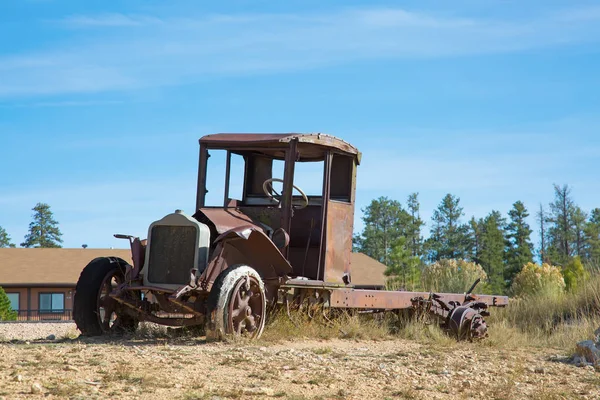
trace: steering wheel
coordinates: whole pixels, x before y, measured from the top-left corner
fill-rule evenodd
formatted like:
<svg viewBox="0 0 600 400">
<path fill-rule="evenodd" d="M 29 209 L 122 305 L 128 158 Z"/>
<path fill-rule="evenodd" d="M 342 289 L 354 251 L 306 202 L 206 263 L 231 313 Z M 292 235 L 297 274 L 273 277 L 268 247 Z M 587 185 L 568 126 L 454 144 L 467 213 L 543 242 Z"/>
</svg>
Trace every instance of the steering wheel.
<svg viewBox="0 0 600 400">
<path fill-rule="evenodd" d="M 264 181 L 262 186 L 265 194 L 269 199 L 276 201 L 280 204 L 281 200 L 282 194 L 278 193 L 272 186 L 272 182 L 278 182 L 282 183 L 285 182 L 281 179 L 275 178 L 271 178 Z M 293 205 L 293 209 L 302 209 L 308 206 L 309 200 L 305 193 L 301 189 L 295 185 L 293 185 L 293 189 L 295 189 L 299 192 L 302 197 L 302 204 L 298 205 Z"/>
</svg>

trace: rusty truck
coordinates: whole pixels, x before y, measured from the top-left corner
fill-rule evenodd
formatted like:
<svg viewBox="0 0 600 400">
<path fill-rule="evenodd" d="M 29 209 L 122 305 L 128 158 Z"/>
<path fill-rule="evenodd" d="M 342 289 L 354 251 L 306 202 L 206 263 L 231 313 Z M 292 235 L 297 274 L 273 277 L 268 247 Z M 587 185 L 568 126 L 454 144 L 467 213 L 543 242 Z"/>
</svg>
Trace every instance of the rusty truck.
<svg viewBox="0 0 600 400">
<path fill-rule="evenodd" d="M 508 304 L 507 296 L 472 294 L 473 287 L 462 293 L 439 293 L 386 290 L 353 283 L 351 259 L 357 171 L 362 158 L 358 149 L 345 141 L 327 134 L 234 134 L 218 133 L 200 138 L 196 202 L 193 215 L 177 210 L 150 224 L 147 239 L 119 234 L 114 237 L 130 240 L 132 263 L 116 256 L 93 259 L 81 272 L 74 297 L 74 319 L 81 334 L 93 336 L 134 330 L 141 320 L 169 326 L 196 326 L 206 328 L 207 336 L 219 338 L 229 335 L 240 335 L 258 338 L 264 330 L 269 309 L 308 302 L 329 310 L 352 310 L 356 312 L 415 311 L 435 316 L 444 327 L 459 339 L 471 339 L 485 336 L 487 328 L 484 318 L 490 306 L 502 307 Z M 222 205 L 206 206 L 207 180 L 214 181 L 215 177 L 209 176 L 208 159 L 214 150 L 226 155 L 220 173 L 224 178 L 222 189 Z M 310 172 L 320 188 L 317 195 L 307 195 L 299 185 L 299 174 L 306 162 L 315 167 Z M 232 163 L 243 171 L 232 179 Z"/>
</svg>

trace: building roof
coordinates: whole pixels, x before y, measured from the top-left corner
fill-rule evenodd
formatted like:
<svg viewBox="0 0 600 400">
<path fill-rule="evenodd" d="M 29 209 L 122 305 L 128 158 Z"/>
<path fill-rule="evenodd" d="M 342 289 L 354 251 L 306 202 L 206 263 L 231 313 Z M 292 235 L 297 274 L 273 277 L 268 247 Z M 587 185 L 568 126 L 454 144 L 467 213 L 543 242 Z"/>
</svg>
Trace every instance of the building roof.
<svg viewBox="0 0 600 400">
<path fill-rule="evenodd" d="M 378 261 L 362 253 L 352 253 L 351 266 L 351 276 L 352 284 L 357 285 L 381 286 L 385 285 L 385 277 L 384 273 L 387 267 Z"/>
<path fill-rule="evenodd" d="M 74 249 L 52 248 L 0 248 L 0 286 L 6 287 L 27 286 L 31 287 L 40 286 L 71 286 L 75 285 L 83 268 L 94 258 L 105 256 L 114 256 L 122 258 L 131 263 L 131 254 L 129 249 Z"/>
<path fill-rule="evenodd" d="M 298 140 L 298 152 L 300 162 L 304 159 L 308 160 L 323 157 L 324 152 L 323 149 L 334 149 L 355 157 L 360 164 L 361 155 L 357 148 L 345 141 L 336 137 L 330 135 L 319 133 L 304 134 L 298 133 L 219 133 L 204 136 L 200 139 L 200 143 L 206 145 L 210 148 L 224 148 L 242 150 L 248 148 L 257 151 L 256 147 L 260 147 L 260 152 L 270 155 L 276 158 L 282 158 L 282 152 L 277 150 L 287 148 L 290 141 L 294 140 Z"/>
<path fill-rule="evenodd" d="M 129 249 L 74 249 L 52 248 L 0 248 L 0 286 L 7 287 L 66 286 L 75 286 L 81 272 L 86 265 L 93 259 L 98 257 L 111 256 L 119 257 L 131 263 L 131 254 Z M 351 271 L 352 283 L 358 285 L 384 285 L 385 281 L 384 273 L 386 266 L 362 253 L 352 253 L 351 264 Z"/>
</svg>

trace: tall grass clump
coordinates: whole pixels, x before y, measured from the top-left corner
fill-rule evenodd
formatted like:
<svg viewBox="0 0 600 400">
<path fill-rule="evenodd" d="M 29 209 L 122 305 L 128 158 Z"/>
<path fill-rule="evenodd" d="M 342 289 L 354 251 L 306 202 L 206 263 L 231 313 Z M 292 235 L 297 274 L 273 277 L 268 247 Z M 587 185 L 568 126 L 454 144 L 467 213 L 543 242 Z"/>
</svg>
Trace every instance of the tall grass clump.
<svg viewBox="0 0 600 400">
<path fill-rule="evenodd" d="M 493 309 L 489 318 L 491 343 L 503 343 L 509 345 L 527 344 L 571 348 L 579 341 L 593 337 L 594 332 L 600 325 L 600 274 L 594 274 L 578 281 L 578 285 L 567 291 L 560 269 L 547 265 L 527 264 L 517 276 L 511 290 L 513 296 L 505 309 Z"/>
</svg>

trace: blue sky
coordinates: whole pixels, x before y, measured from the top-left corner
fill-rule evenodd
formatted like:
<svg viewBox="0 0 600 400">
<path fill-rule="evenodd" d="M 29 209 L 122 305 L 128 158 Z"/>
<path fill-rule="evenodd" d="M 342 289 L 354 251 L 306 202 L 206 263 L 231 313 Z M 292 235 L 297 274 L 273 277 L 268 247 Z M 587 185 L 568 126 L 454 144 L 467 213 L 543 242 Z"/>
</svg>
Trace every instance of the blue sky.
<svg viewBox="0 0 600 400">
<path fill-rule="evenodd" d="M 115 232 L 145 236 L 148 224 L 177 208 L 193 213 L 199 136 L 216 132 L 326 132 L 355 144 L 364 154 L 358 174 L 357 210 L 382 194 L 404 202 L 410 192 L 419 192 L 423 217 L 428 223 L 434 208 L 448 191 L 460 197 L 467 216 L 483 217 L 493 209 L 506 213 L 516 200 L 522 200 L 531 211 L 553 199 L 552 183 L 571 184 L 575 201 L 585 210 L 600 206 L 600 73 L 600 5 L 590 1 L 360 1 L 234 1 L 222 2 L 174 1 L 1 1 L 0 8 L 0 223 L 18 244 L 24 239 L 35 202 L 49 202 L 63 231 L 64 247 L 122 247 L 126 244 L 111 237 Z M 356 227 L 362 226 L 357 212 Z"/>
</svg>

